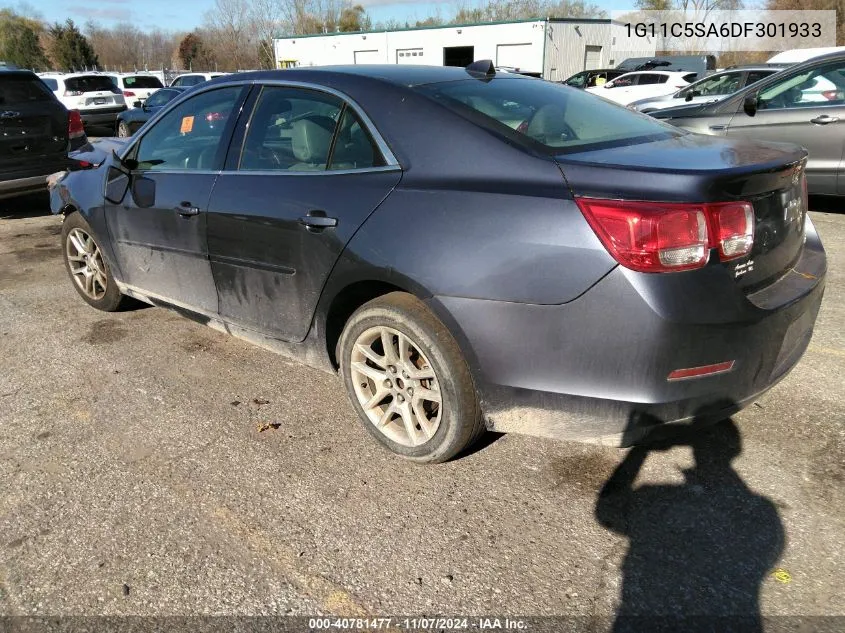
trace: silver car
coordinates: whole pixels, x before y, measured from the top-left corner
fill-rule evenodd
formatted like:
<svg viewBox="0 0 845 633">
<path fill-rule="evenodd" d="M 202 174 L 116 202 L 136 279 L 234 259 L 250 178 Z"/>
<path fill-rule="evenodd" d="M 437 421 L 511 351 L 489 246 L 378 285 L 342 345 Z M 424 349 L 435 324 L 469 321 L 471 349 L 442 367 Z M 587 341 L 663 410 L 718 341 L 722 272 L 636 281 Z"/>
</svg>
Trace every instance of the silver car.
<svg viewBox="0 0 845 633">
<path fill-rule="evenodd" d="M 794 65 L 719 101 L 700 105 L 694 104 L 654 111 L 650 115 L 694 132 L 712 135 L 767 141 L 797 142 L 808 150 L 809 158 L 806 170 L 809 191 L 816 194 L 845 195 L 845 52 L 837 52 Z"/>
<path fill-rule="evenodd" d="M 779 71 L 783 67 L 769 66 L 752 66 L 731 68 L 721 72 L 715 73 L 691 84 L 672 94 L 638 100 L 628 104 L 629 108 L 645 113 L 650 113 L 656 110 L 687 104 L 710 103 L 721 99 L 747 86 L 763 79 Z"/>
</svg>

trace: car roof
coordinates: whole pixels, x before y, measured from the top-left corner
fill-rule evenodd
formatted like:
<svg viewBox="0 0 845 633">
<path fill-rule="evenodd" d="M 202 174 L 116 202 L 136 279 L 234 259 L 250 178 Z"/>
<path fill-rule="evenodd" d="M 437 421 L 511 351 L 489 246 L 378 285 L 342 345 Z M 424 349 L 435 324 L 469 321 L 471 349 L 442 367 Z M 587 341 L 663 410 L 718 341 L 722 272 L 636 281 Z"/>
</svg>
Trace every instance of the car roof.
<svg viewBox="0 0 845 633">
<path fill-rule="evenodd" d="M 301 67 L 292 69 L 255 71 L 225 75 L 223 81 L 241 80 L 264 81 L 277 81 L 281 80 L 318 82 L 330 80 L 331 76 L 363 77 L 404 87 L 409 87 L 427 84 L 478 78 L 477 74 L 470 74 L 465 67 L 401 65 L 348 65 Z M 532 81 L 536 78 L 514 73 L 498 73 L 496 76 L 502 79 Z"/>
<path fill-rule="evenodd" d="M 29 70 L 6 67 L 0 67 L 0 74 L 5 77 L 33 78 L 39 78 L 36 74 Z"/>
</svg>

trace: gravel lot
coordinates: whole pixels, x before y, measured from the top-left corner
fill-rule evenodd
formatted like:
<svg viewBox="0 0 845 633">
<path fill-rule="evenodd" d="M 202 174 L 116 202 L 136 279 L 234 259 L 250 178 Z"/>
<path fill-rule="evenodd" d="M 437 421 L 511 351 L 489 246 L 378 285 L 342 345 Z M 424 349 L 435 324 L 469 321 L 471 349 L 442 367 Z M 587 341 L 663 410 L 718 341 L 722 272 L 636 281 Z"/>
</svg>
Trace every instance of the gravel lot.
<svg viewBox="0 0 845 633">
<path fill-rule="evenodd" d="M 733 420 L 667 451 L 647 453 L 515 436 L 492 437 L 471 455 L 441 466 L 416 467 L 386 453 L 359 426 L 337 380 L 157 308 L 105 315 L 88 307 L 74 292 L 60 258 L 60 220 L 48 214 L 46 196 L 0 203 L 0 615 L 47 614 L 460 614 L 613 616 L 617 611 L 651 613 L 674 608 L 700 614 L 845 615 L 845 389 L 845 216 L 842 202 L 814 201 L 814 219 L 828 250 L 830 271 L 824 303 L 810 351 L 786 380 Z M 743 451 L 732 463 L 729 446 L 738 428 Z M 626 464 L 603 497 L 598 494 L 624 458 Z M 638 458 L 646 459 L 633 487 L 623 478 L 635 476 Z"/>
</svg>

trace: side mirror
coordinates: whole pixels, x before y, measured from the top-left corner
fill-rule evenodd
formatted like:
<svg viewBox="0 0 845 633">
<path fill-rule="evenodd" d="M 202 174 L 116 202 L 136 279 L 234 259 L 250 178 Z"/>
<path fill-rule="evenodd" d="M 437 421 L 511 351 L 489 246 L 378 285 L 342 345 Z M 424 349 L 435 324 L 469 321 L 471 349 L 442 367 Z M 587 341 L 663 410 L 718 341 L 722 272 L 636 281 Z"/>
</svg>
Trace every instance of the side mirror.
<svg viewBox="0 0 845 633">
<path fill-rule="evenodd" d="M 758 109 L 758 104 L 759 96 L 756 92 L 750 94 L 746 96 L 743 102 L 743 109 L 745 113 L 749 116 L 754 117 Z"/>
<path fill-rule="evenodd" d="M 603 87 L 606 89 L 615 87 L 613 82 L 608 82 L 603 85 Z"/>
<path fill-rule="evenodd" d="M 691 91 L 686 94 L 685 99 L 686 102 L 690 102 L 693 98 L 693 92 Z"/>
<path fill-rule="evenodd" d="M 119 204 L 123 199 L 128 188 L 130 179 L 128 174 L 116 167 L 110 166 L 108 170 L 104 197 L 109 202 L 113 204 Z"/>
<path fill-rule="evenodd" d="M 141 176 L 136 176 L 132 178 L 131 190 L 134 202 L 140 208 L 149 208 L 155 205 L 155 180 Z"/>
<path fill-rule="evenodd" d="M 144 104 L 139 100 L 137 100 L 133 102 L 133 107 L 137 108 L 140 107 L 144 107 L 145 110 L 145 108 Z"/>
</svg>

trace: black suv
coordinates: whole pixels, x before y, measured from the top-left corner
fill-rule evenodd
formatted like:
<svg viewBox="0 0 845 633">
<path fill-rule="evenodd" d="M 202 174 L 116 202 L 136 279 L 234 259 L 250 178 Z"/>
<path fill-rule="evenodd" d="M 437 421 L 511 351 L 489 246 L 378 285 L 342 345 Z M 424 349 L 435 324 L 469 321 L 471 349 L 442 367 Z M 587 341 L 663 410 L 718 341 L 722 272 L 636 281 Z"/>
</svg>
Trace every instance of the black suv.
<svg viewBox="0 0 845 633">
<path fill-rule="evenodd" d="M 81 119 L 77 111 L 68 111 L 41 80 L 31 71 L 0 68 L 0 199 L 46 189 L 46 177 L 52 173 L 66 169 L 68 150 L 81 146 L 86 140 Z"/>
</svg>

